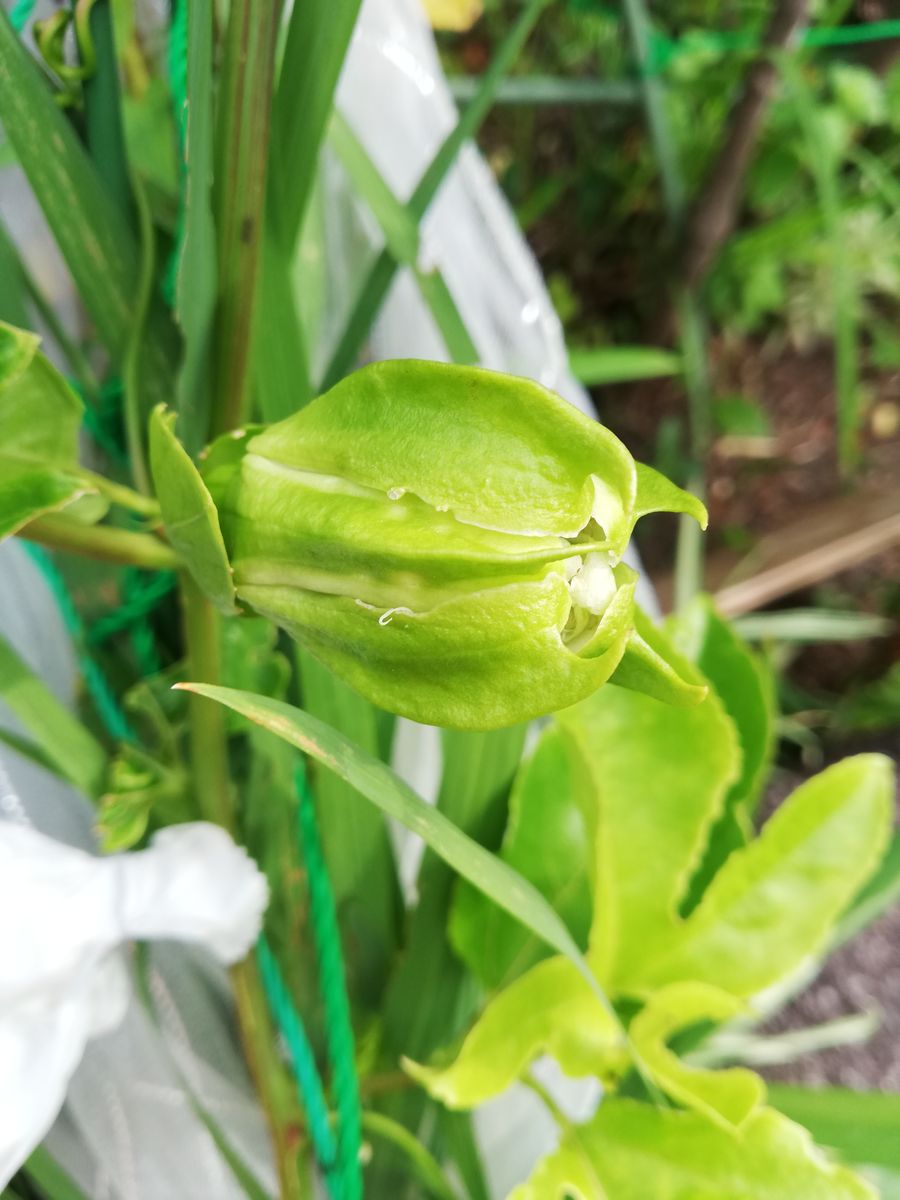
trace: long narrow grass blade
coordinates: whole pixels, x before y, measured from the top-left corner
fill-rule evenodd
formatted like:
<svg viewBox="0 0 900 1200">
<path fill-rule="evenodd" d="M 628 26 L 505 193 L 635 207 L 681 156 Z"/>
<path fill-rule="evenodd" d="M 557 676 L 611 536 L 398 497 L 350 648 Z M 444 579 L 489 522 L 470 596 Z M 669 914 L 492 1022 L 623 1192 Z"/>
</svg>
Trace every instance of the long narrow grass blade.
<svg viewBox="0 0 900 1200">
<path fill-rule="evenodd" d="M 95 328 L 120 369 L 125 357 L 134 319 L 140 269 L 138 246 L 122 212 L 109 194 L 46 83 L 17 38 L 4 12 L 0 12 L 0 118 L 18 159 L 45 214 Z M 142 387 L 147 405 L 171 398 L 178 341 L 176 331 L 160 302 L 152 304 L 147 323 L 145 351 L 142 360 Z"/>
<path fill-rule="evenodd" d="M 239 427 L 248 409 L 252 340 L 265 213 L 266 181 L 276 46 L 281 10 L 280 0 L 233 0 L 229 14 L 220 87 L 215 206 L 218 253 L 218 304 L 216 326 L 215 403 L 211 428 L 218 433 Z"/>
<path fill-rule="evenodd" d="M 517 21 L 496 53 L 490 67 L 483 76 L 477 93 L 435 155 L 410 198 L 407 208 L 414 220 L 421 220 L 465 142 L 475 135 L 491 107 L 499 85 L 514 63 L 538 19 L 551 0 L 528 0 Z M 385 249 L 377 258 L 366 279 L 325 372 L 321 390 L 327 390 L 352 368 L 373 320 L 386 296 L 397 269 L 390 251 Z"/>
<path fill-rule="evenodd" d="M 97 798 L 102 790 L 106 769 L 106 755 L 103 748 L 80 722 L 62 706 L 5 639 L 0 638 L 0 696 L 28 733 L 39 751 L 49 759 L 56 771 L 89 797 Z"/>
<path fill-rule="evenodd" d="M 105 189 L 127 219 L 130 209 L 131 191 L 121 111 L 118 64 L 116 58 L 113 28 L 112 6 L 109 0 L 95 0 L 89 12 L 89 28 L 96 58 L 95 69 L 84 84 L 84 104 L 87 147 Z"/>
<path fill-rule="evenodd" d="M 184 145 L 185 172 L 182 240 L 176 278 L 175 312 L 184 336 L 184 352 L 177 384 L 180 435 L 188 451 L 196 454 L 209 437 L 212 387 L 211 357 L 216 295 L 216 241 L 212 210 L 214 144 L 212 61 L 213 51 L 213 0 L 192 0 L 188 6 L 188 36 L 186 82 L 186 119 Z"/>
<path fill-rule="evenodd" d="M 259 302 L 255 326 L 253 353 L 253 382 L 258 408 L 264 421 L 273 422 L 289 417 L 312 398 L 309 367 L 303 329 L 297 306 L 291 268 L 291 256 L 282 249 L 269 223 L 264 232 Z"/>
<path fill-rule="evenodd" d="M 268 422 L 284 418 L 303 406 L 312 396 L 307 352 L 295 294 L 292 268 L 297 240 L 312 193 L 319 153 L 332 107 L 335 87 L 357 17 L 360 0 L 346 0 L 338 4 L 322 0 L 293 5 L 273 108 L 262 274 L 254 348 L 253 377 L 259 410 Z"/>
<path fill-rule="evenodd" d="M 578 380 L 588 386 L 602 385 L 678 375 L 682 369 L 682 362 L 677 354 L 653 347 L 635 346 L 607 346 L 596 348 L 569 347 L 570 369 Z"/>
<path fill-rule="evenodd" d="M 343 778 L 381 810 L 421 837 L 438 856 L 576 966 L 608 1012 L 611 1008 L 564 923 L 535 888 L 493 854 L 465 834 L 444 815 L 427 804 L 385 764 L 371 756 L 330 727 L 301 710 L 270 698 L 234 689 L 192 682 L 175 686 L 218 702 L 284 739 Z"/>
<path fill-rule="evenodd" d="M 440 331 L 452 361 L 463 364 L 475 364 L 478 360 L 478 352 L 439 269 L 435 267 L 422 269 L 419 262 L 420 247 L 417 221 L 391 190 L 344 118 L 336 113 L 332 123 L 330 140 L 354 187 L 366 200 L 384 235 L 386 244 L 397 264 L 410 267 L 420 292 Z"/>
<path fill-rule="evenodd" d="M 28 312 L 28 290 L 24 272 L 17 250 L 8 233 L 4 224 L 0 220 L 0 320 L 20 328 L 29 328 L 31 324 Z"/>
<path fill-rule="evenodd" d="M 307 0 L 294 5 L 289 24 L 274 105 L 272 134 L 271 215 L 279 244 L 290 251 L 294 248 L 311 194 L 320 150 L 333 104 L 334 93 L 360 7 L 360 0 Z"/>
<path fill-rule="evenodd" d="M 900 1139 L 896 1136 L 900 1123 L 900 1095 L 853 1091 L 837 1088 L 814 1089 L 778 1084 L 770 1086 L 769 1097 L 772 1106 L 806 1127 L 818 1143 L 836 1150 L 845 1161 L 900 1170 Z"/>
<path fill-rule="evenodd" d="M 838 456 L 842 472 L 848 476 L 858 467 L 860 453 L 859 431 L 861 418 L 861 396 L 859 362 L 859 286 L 845 233 L 842 169 L 845 164 L 826 133 L 809 84 L 800 66 L 790 53 L 779 56 L 782 72 L 789 86 L 795 112 L 806 147 L 808 166 L 817 190 L 822 223 L 830 245 L 833 304 L 833 324 Z"/>
<path fill-rule="evenodd" d="M 331 771 L 316 770 L 313 787 L 321 841 L 341 922 L 348 970 L 354 982 L 354 994 L 374 1010 L 379 1007 L 390 964 L 394 961 L 400 938 L 402 905 L 393 851 L 385 818 L 350 784 Z M 379 752 L 375 708 L 299 647 L 296 654 L 305 709 L 378 758 Z"/>
<path fill-rule="evenodd" d="M 88 1200 L 88 1198 L 67 1173 L 43 1147 L 39 1147 L 33 1151 L 23 1169 L 27 1178 L 35 1183 L 47 1200 Z"/>
</svg>

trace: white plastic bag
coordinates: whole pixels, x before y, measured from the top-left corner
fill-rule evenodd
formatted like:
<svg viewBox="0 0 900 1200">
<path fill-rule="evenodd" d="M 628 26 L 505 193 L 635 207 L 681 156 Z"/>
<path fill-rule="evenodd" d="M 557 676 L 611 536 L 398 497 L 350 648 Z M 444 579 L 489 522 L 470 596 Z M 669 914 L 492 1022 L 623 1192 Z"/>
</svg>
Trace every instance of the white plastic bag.
<svg viewBox="0 0 900 1200">
<path fill-rule="evenodd" d="M 7 821 L 0 824 L 0 910 L 8 915 L 0 926 L 0 1116 L 0 1186 L 4 1185 L 45 1135 L 59 1110 L 88 1040 L 117 1027 L 126 1013 L 131 985 L 117 948 L 131 939 L 170 938 L 204 945 L 224 964 L 243 959 L 257 939 L 268 891 L 260 871 L 222 828 L 206 823 L 183 824 L 162 830 L 145 851 L 99 858 L 67 845 L 22 824 Z"/>
</svg>

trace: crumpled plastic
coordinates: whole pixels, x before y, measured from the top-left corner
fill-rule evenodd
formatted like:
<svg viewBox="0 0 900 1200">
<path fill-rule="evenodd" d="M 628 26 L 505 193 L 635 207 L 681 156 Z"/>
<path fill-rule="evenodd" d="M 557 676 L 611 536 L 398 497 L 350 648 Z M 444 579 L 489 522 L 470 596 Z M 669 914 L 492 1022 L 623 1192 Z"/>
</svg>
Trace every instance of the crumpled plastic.
<svg viewBox="0 0 900 1200">
<path fill-rule="evenodd" d="M 0 977 L 0 1187 L 4 1186 L 47 1132 L 63 1103 L 68 1085 L 90 1039 L 117 1027 L 129 1004 L 130 984 L 118 947 L 131 939 L 171 939 L 203 945 L 224 965 L 245 958 L 257 938 L 269 894 L 265 878 L 244 850 L 221 827 L 201 822 L 174 826 L 157 833 L 147 850 L 101 858 L 58 841 L 24 824 L 0 822 Z"/>
</svg>

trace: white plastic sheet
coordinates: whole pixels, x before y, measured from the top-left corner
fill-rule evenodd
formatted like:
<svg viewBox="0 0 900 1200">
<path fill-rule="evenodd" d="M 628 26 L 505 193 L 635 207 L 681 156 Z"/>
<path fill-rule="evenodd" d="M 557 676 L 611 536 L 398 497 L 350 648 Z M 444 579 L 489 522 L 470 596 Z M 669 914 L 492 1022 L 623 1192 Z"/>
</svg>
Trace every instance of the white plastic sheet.
<svg viewBox="0 0 900 1200">
<path fill-rule="evenodd" d="M 183 824 L 160 831 L 145 851 L 100 858 L 55 840 L 26 825 L 7 821 L 0 826 L 0 910 L 8 915 L 0 927 L 0 1063 L 0 1186 L 4 1185 L 46 1133 L 61 1106 L 68 1085 L 89 1039 L 118 1027 L 126 1013 L 130 988 L 128 976 L 116 949 L 129 940 L 169 938 L 203 944 L 223 964 L 243 959 L 256 941 L 268 895 L 263 875 L 223 829 L 206 823 Z"/>
</svg>

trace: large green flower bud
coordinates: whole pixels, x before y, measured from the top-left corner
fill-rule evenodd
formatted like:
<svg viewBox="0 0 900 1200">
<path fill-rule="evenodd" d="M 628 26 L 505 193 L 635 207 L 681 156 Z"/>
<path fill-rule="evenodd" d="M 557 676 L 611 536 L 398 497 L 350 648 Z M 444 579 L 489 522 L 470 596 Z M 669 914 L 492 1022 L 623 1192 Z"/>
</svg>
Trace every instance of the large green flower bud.
<svg viewBox="0 0 900 1200">
<path fill-rule="evenodd" d="M 703 516 L 702 506 L 654 472 L 637 466 L 617 438 L 554 394 L 530 382 L 481 370 L 398 360 L 364 368 L 284 422 L 215 443 L 204 466 L 204 478 L 214 501 L 239 602 L 276 622 L 361 693 L 388 710 L 443 726 L 484 729 L 503 726 L 571 705 L 611 678 L 634 639 L 634 573 L 619 562 L 638 516 L 661 507 Z"/>
</svg>

